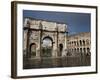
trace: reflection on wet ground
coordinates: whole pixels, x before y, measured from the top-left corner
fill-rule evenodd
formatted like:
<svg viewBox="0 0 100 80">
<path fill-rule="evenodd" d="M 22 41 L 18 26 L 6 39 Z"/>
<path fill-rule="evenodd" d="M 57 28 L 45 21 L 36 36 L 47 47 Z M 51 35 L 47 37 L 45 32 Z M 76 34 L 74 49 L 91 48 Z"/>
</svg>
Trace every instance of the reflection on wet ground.
<svg viewBox="0 0 100 80">
<path fill-rule="evenodd" d="M 23 69 L 28 69 L 41 68 L 50 68 L 63 67 L 69 67 L 82 66 L 90 66 L 91 65 L 91 61 L 90 56 L 83 56 L 81 57 L 59 57 L 55 58 L 49 57 L 43 57 L 40 59 L 32 58 L 28 59 L 24 57 L 23 64 Z"/>
</svg>

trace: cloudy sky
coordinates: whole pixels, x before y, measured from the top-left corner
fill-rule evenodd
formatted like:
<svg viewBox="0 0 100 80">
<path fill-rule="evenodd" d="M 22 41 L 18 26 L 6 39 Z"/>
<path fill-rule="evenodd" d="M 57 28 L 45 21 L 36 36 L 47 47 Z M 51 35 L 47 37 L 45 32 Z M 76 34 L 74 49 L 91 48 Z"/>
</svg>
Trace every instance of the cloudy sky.
<svg viewBox="0 0 100 80">
<path fill-rule="evenodd" d="M 51 21 L 60 22 L 64 23 L 68 25 L 68 28 L 69 34 L 74 34 L 82 32 L 90 32 L 90 30 L 91 24 L 90 26 L 91 22 L 90 24 L 91 16 L 89 13 L 77 13 L 63 12 L 58 12 L 44 11 L 39 11 L 27 10 L 23 10 L 23 18 L 26 17 L 30 17 L 38 19 L 48 20 Z"/>
<path fill-rule="evenodd" d="M 43 42 L 42 46 L 44 47 L 49 46 L 47 47 L 52 46 L 52 41 L 48 38 L 47 38 L 43 40 Z"/>
</svg>

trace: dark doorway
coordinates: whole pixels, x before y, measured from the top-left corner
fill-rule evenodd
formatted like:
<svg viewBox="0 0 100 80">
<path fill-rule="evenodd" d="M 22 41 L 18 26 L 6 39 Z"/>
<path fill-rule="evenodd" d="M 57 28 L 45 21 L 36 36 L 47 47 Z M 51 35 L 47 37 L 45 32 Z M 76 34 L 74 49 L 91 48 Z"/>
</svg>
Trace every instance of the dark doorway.
<svg viewBox="0 0 100 80">
<path fill-rule="evenodd" d="M 59 44 L 59 49 L 58 56 L 61 56 L 62 54 L 63 48 L 63 44 Z"/>
<path fill-rule="evenodd" d="M 82 53 L 82 48 L 80 48 L 80 53 Z"/>
<path fill-rule="evenodd" d="M 90 55 L 90 48 L 87 48 L 87 55 Z"/>
<path fill-rule="evenodd" d="M 31 57 L 35 57 L 36 55 L 36 44 L 35 43 L 31 43 L 30 45 L 30 49 Z"/>
<path fill-rule="evenodd" d="M 83 48 L 84 54 L 86 54 L 86 50 L 87 49 Z"/>
</svg>

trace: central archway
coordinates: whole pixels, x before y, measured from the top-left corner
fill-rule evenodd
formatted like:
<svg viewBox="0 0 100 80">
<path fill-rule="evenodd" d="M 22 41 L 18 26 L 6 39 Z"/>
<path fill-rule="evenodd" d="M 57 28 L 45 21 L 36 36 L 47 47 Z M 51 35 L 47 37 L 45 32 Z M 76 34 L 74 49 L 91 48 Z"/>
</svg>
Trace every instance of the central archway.
<svg viewBox="0 0 100 80">
<path fill-rule="evenodd" d="M 45 57 L 51 57 L 52 56 L 53 44 L 53 39 L 49 36 L 47 36 L 43 38 L 42 43 L 42 55 L 40 56 Z"/>
</svg>

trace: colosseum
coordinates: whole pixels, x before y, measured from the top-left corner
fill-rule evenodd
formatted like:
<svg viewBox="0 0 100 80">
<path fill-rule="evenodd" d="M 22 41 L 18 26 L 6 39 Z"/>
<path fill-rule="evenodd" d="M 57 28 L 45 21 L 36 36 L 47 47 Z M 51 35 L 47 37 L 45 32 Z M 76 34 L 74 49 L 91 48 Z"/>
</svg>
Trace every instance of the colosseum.
<svg viewBox="0 0 100 80">
<path fill-rule="evenodd" d="M 59 60 L 61 63 L 63 67 L 64 66 L 68 66 L 85 65 L 90 65 L 90 57 L 87 61 L 85 57 L 84 60 L 80 60 L 83 59 L 82 56 L 90 56 L 91 54 L 91 36 L 90 32 L 84 32 L 72 35 L 71 35 L 68 33 L 67 24 L 62 23 L 58 22 L 43 20 L 31 18 L 25 18 L 24 21 L 23 33 L 24 37 L 23 48 L 24 53 L 24 68 L 28 68 L 26 67 L 25 66 L 33 64 L 33 67 L 37 65 L 40 67 L 40 63 L 45 67 L 46 67 L 48 63 L 49 67 L 51 66 L 50 60 L 48 62 L 44 63 L 46 61 L 49 59 L 61 59 Z M 58 64 L 58 60 L 54 61 L 53 62 L 54 66 L 62 66 Z M 67 61 L 66 63 L 64 59 L 62 63 L 61 61 L 64 57 L 67 57 Z M 30 62 L 25 61 L 25 59 L 32 60 L 34 61 L 30 61 L 31 64 L 30 64 L 28 63 Z M 47 58 L 44 62 L 42 62 L 40 61 L 44 59 Z M 75 64 L 75 60 L 77 60 L 76 62 Z M 37 63 L 32 63 L 34 62 L 36 62 Z M 78 57 L 78 59 L 75 58 Z M 84 63 L 81 62 L 83 61 Z M 72 59 L 72 63 L 71 61 Z"/>
<path fill-rule="evenodd" d="M 90 55 L 91 50 L 90 52 L 91 46 L 90 47 L 91 43 L 91 36 L 90 32 L 82 32 L 84 33 L 80 33 L 68 36 L 68 44 L 67 48 L 68 46 L 68 51 L 69 55 L 75 56 L 82 55 Z"/>
</svg>

